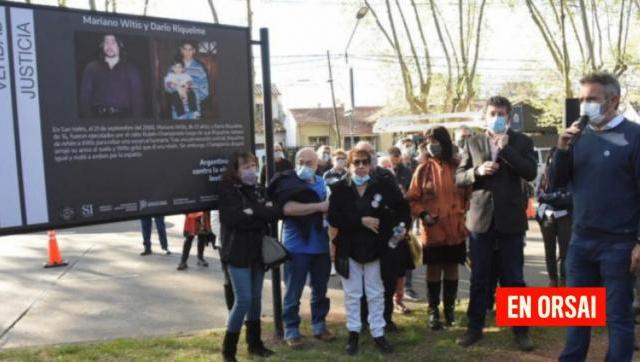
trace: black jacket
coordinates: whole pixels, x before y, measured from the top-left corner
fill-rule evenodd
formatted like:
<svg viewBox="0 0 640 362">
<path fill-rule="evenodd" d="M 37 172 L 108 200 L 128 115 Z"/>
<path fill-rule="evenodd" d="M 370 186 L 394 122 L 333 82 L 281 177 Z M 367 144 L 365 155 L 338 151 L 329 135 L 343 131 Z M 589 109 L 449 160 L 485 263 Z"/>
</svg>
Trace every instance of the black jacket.
<svg viewBox="0 0 640 362">
<path fill-rule="evenodd" d="M 274 162 L 275 168 L 275 174 L 289 170 L 291 170 L 294 168 L 291 162 L 285 158 L 279 160 Z M 260 174 L 260 184 L 263 186 L 267 185 L 266 184 L 266 165 L 262 167 Z M 270 175 L 272 179 L 274 175 Z"/>
<path fill-rule="evenodd" d="M 532 140 L 524 134 L 508 131 L 509 139 L 507 146 L 500 151 L 496 162 L 501 166 L 495 174 L 488 176 L 481 176 L 477 174 L 477 168 L 485 162 L 491 160 L 491 150 L 488 136 L 483 133 L 470 138 L 465 144 L 460 163 L 456 172 L 456 183 L 460 186 L 472 186 L 473 190 L 470 201 L 470 206 L 466 219 L 466 226 L 470 232 L 481 233 L 487 232 L 493 222 L 497 231 L 505 233 L 523 233 L 527 230 L 528 224 L 526 215 L 527 197 L 524 193 L 522 179 L 533 182 L 537 173 L 537 165 Z"/>
<path fill-rule="evenodd" d="M 371 174 L 371 180 L 364 197 L 372 197 L 377 194 L 381 195 L 382 201 L 378 208 L 371 208 L 367 215 L 358 213 L 355 200 L 359 197 L 349 177 L 335 184 L 331 188 L 329 215 L 329 223 L 338 229 L 338 234 L 333 241 L 336 246 L 336 269 L 343 277 L 348 277 L 348 259 L 351 246 L 349 241 L 355 234 L 367 229 L 362 226 L 361 216 L 372 216 L 380 218 L 379 235 L 371 234 L 380 257 L 382 279 L 388 279 L 397 278 L 404 274 L 408 266 L 406 262 L 406 246 L 400 245 L 394 249 L 388 248 L 388 241 L 392 234 L 392 229 L 401 222 L 404 222 L 408 229 L 411 221 L 408 203 L 403 197 L 393 175 L 390 171 L 377 167 Z"/>
<path fill-rule="evenodd" d="M 410 185 L 413 174 L 412 170 L 408 167 L 401 163 L 397 166 L 399 167 L 394 168 L 395 178 L 397 182 L 403 189 L 406 193 L 409 189 Z"/>
<path fill-rule="evenodd" d="M 250 186 L 222 180 L 219 185 L 219 205 L 221 229 L 220 233 L 222 246 L 221 251 L 221 262 L 237 267 L 246 267 L 262 264 L 261 249 L 262 238 L 269 232 L 269 225 L 280 217 L 280 212 L 278 208 L 273 206 L 266 206 L 267 202 L 264 189 L 260 185 Z M 242 211 L 249 208 L 253 211 L 253 215 L 248 215 Z"/>
<path fill-rule="evenodd" d="M 294 201 L 302 203 L 317 203 L 322 201 L 318 195 L 305 181 L 301 180 L 293 170 L 289 170 L 278 174 L 272 179 L 267 189 L 267 194 L 269 198 L 282 207 L 289 201 Z M 323 219 L 322 213 L 314 213 L 306 216 L 287 216 L 286 218 L 292 221 L 296 228 L 301 231 L 302 235 L 306 235 L 305 240 L 310 240 L 310 234 L 313 227 L 318 231 L 324 232 Z"/>
<path fill-rule="evenodd" d="M 388 200 L 393 199 L 389 194 L 389 190 L 384 188 L 380 182 L 374 179 L 370 181 L 364 194 L 360 197 L 355 185 L 349 177 L 334 184 L 332 188 L 328 218 L 329 223 L 339 231 L 334 241 L 336 248 L 336 259 L 347 260 L 351 258 L 361 263 L 367 263 L 379 259 L 384 251 L 384 247 L 392 235 L 392 229 L 399 223 L 397 212 L 389 207 Z M 379 234 L 375 233 L 362 224 L 361 218 L 367 216 L 380 219 Z"/>
</svg>

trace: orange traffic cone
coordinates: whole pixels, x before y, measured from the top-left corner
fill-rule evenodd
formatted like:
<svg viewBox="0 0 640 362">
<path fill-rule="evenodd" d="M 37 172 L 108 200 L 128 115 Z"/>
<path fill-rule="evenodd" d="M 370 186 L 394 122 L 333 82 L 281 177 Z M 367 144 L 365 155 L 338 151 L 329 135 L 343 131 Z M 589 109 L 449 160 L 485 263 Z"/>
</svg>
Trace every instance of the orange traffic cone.
<svg viewBox="0 0 640 362">
<path fill-rule="evenodd" d="M 49 258 L 48 263 L 44 264 L 44 267 L 47 268 L 67 266 L 69 263 L 64 262 L 61 256 L 58 246 L 55 230 L 49 230 L 48 233 L 49 238 L 48 249 L 48 256 Z"/>
</svg>

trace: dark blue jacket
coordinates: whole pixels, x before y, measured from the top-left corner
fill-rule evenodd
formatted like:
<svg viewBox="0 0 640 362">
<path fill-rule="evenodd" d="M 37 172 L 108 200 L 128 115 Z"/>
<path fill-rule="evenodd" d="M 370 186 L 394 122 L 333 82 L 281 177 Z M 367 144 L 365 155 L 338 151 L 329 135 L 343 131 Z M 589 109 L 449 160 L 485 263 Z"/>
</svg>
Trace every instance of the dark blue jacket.
<svg viewBox="0 0 640 362">
<path fill-rule="evenodd" d="M 585 237 L 610 239 L 633 240 L 638 236 L 640 217 L 640 126 L 625 119 L 622 123 L 612 129 L 596 132 L 587 127 L 575 142 L 573 148 L 568 151 L 557 151 L 550 170 L 550 182 L 553 189 L 570 185 L 573 192 L 573 229 L 576 234 Z"/>
</svg>

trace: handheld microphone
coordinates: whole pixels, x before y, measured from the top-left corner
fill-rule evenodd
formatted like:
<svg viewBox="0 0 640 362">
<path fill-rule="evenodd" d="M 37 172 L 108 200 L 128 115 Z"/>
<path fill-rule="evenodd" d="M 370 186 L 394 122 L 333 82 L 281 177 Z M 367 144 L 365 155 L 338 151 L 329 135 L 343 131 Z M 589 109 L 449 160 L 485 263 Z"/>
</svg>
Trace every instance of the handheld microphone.
<svg viewBox="0 0 640 362">
<path fill-rule="evenodd" d="M 582 132 L 585 128 L 589 120 L 589 116 L 585 115 L 581 115 L 578 120 L 579 124 L 578 123 L 578 127 Z"/>
<path fill-rule="evenodd" d="M 573 146 L 582 133 L 586 127 L 588 123 L 589 119 L 589 115 L 581 115 L 577 121 L 578 122 L 577 127 L 579 131 L 569 142 L 569 147 L 573 147 Z"/>
</svg>

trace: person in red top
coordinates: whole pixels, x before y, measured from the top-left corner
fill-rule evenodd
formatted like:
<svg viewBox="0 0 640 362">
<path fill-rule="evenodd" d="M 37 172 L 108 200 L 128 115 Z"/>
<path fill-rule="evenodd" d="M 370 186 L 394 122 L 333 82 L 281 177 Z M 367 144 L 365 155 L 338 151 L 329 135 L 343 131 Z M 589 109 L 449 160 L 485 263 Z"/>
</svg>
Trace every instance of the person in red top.
<svg viewBox="0 0 640 362">
<path fill-rule="evenodd" d="M 215 240 L 215 235 L 211 232 L 210 211 L 202 211 L 193 213 L 186 214 L 183 233 L 185 237 L 181 261 L 176 270 L 184 270 L 188 268 L 187 262 L 190 252 L 193 240 L 197 235 L 198 241 L 197 248 L 198 266 L 207 267 L 209 266 L 203 256 L 205 247 L 209 241 L 214 242 Z"/>
</svg>

